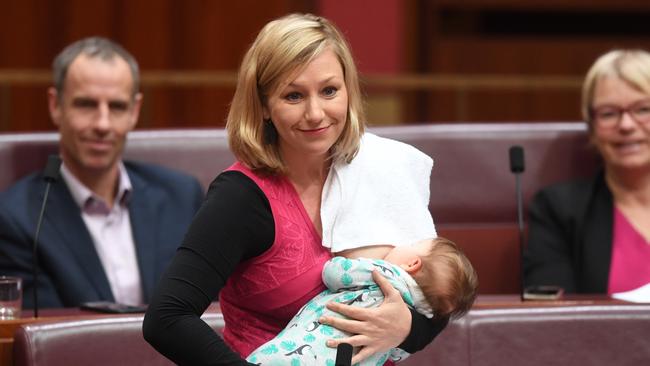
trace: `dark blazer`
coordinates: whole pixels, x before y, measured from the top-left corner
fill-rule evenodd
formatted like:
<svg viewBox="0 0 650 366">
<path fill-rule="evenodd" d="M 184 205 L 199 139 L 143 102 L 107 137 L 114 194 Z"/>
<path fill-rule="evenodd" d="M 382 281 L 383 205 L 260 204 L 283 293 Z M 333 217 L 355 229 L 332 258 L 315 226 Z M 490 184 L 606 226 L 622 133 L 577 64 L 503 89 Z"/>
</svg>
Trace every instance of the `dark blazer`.
<svg viewBox="0 0 650 366">
<path fill-rule="evenodd" d="M 81 216 L 80 209 L 74 201 L 65 183 L 60 179 L 51 186 L 38 244 L 39 278 L 38 302 L 40 308 L 67 307 L 77 307 L 81 302 L 103 300 L 114 301 L 109 283 L 89 233 Z M 202 188 L 195 178 L 160 167 L 141 163 L 124 162 L 134 190 L 128 205 L 142 286 L 144 299 L 149 300 L 158 280 L 171 260 L 203 198 Z M 25 308 L 33 307 L 32 251 L 35 228 L 45 189 L 45 184 L 40 173 L 22 179 L 0 195 L 0 274 L 22 277 L 24 282 L 23 304 Z"/>
<path fill-rule="evenodd" d="M 559 285 L 570 293 L 607 293 L 612 248 L 613 208 L 612 195 L 605 182 L 602 170 L 592 179 L 554 185 L 544 189 L 535 196 L 529 208 L 529 237 L 524 256 L 525 285 Z"/>
</svg>

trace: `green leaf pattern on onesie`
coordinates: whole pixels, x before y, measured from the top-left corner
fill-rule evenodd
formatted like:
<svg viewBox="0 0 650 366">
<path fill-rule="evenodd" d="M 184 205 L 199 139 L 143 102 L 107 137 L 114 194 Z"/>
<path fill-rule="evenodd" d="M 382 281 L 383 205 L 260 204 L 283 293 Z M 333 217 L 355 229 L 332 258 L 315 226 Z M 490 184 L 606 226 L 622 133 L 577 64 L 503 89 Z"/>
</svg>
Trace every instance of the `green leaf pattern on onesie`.
<svg viewBox="0 0 650 366">
<path fill-rule="evenodd" d="M 401 294 L 406 303 L 413 306 L 413 300 L 403 276 L 409 275 L 401 268 L 382 260 L 360 258 L 352 259 L 341 257 L 334 257 L 325 264 L 322 275 L 323 281 L 328 288 L 304 305 L 278 336 L 261 346 L 248 356 L 247 360 L 252 363 L 265 366 L 283 366 L 288 365 L 297 366 L 326 365 L 333 366 L 336 355 L 336 349 L 327 347 L 325 343 L 328 339 L 344 338 L 350 335 L 329 326 L 319 323 L 319 318 L 323 315 L 342 317 L 342 315 L 329 311 L 326 307 L 327 303 L 333 301 L 344 303 L 349 305 L 370 308 L 379 306 L 383 300 L 383 294 L 372 278 L 372 271 L 376 270 L 390 281 Z M 408 357 L 408 353 L 396 348 L 387 352 L 376 354 L 368 358 L 358 365 L 363 366 L 382 366 L 389 357 L 396 361 Z"/>
</svg>

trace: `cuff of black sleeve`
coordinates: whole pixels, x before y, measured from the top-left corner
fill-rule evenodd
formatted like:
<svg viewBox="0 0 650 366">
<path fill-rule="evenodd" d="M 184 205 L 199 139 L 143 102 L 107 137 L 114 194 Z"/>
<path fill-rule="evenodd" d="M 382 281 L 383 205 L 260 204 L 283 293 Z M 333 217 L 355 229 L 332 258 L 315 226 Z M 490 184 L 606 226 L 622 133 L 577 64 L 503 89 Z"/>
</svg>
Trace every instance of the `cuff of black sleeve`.
<svg viewBox="0 0 650 366">
<path fill-rule="evenodd" d="M 409 353 L 414 353 L 421 350 L 429 344 L 447 325 L 449 320 L 448 318 L 432 319 L 427 318 L 410 307 L 412 317 L 411 330 L 406 339 L 397 347 Z"/>
</svg>

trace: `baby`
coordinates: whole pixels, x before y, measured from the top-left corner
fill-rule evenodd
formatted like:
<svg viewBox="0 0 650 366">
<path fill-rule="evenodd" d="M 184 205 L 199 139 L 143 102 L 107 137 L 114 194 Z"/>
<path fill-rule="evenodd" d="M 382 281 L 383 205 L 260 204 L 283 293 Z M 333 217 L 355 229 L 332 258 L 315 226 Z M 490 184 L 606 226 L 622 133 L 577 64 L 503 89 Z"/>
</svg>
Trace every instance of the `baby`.
<svg viewBox="0 0 650 366">
<path fill-rule="evenodd" d="M 478 282 L 476 274 L 471 264 L 456 244 L 444 238 L 438 237 L 430 240 L 424 240 L 408 246 L 371 246 L 347 250 L 338 254 L 345 255 L 334 257 L 324 265 L 322 277 L 327 289 L 306 304 L 294 317 L 280 334 L 251 353 L 247 358 L 248 362 L 264 366 L 283 365 L 334 365 L 336 349 L 327 347 L 325 343 L 328 339 L 346 337 L 350 335 L 330 326 L 319 323 L 318 319 L 323 315 L 341 316 L 325 308 L 327 303 L 333 301 L 366 308 L 379 306 L 384 298 L 382 291 L 372 278 L 372 271 L 376 270 L 387 279 L 401 294 L 406 303 L 428 317 L 461 317 L 470 309 L 475 299 Z M 386 352 L 377 353 L 363 361 L 360 365 L 382 365 L 389 358 L 396 362 L 408 356 L 403 350 L 395 348 Z"/>
</svg>

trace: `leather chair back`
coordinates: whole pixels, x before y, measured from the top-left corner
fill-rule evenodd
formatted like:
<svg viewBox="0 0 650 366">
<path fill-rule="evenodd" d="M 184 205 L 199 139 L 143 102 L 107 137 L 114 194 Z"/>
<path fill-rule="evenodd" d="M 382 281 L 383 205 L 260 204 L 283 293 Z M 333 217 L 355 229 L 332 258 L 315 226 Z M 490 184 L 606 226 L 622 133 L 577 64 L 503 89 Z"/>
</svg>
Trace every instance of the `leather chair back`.
<svg viewBox="0 0 650 366">
<path fill-rule="evenodd" d="M 142 327 L 143 315 L 125 315 L 106 317 L 93 317 L 37 322 L 21 326 L 15 334 L 13 355 L 15 366 L 60 366 L 83 365 L 106 366 L 124 365 L 143 366 L 154 366 L 173 365 L 173 363 L 160 354 L 145 341 L 142 335 Z M 203 318 L 213 329 L 220 330 L 223 326 L 223 316 L 219 313 L 206 313 Z"/>
</svg>

